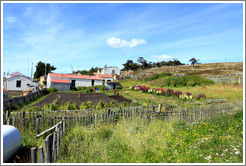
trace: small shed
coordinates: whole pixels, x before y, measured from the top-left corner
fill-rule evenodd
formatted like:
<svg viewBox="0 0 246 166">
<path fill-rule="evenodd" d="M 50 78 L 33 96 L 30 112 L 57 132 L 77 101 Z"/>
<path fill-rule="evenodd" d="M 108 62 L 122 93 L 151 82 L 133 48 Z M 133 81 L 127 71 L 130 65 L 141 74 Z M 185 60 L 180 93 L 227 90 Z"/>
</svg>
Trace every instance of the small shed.
<svg viewBox="0 0 246 166">
<path fill-rule="evenodd" d="M 108 90 L 112 90 L 117 88 L 115 87 L 120 87 L 121 86 L 120 83 L 112 82 L 108 83 L 107 82 L 106 89 Z"/>
<path fill-rule="evenodd" d="M 8 98 L 8 90 L 4 89 L 3 90 L 3 101 L 7 100 Z"/>
<path fill-rule="evenodd" d="M 53 87 L 57 89 L 57 91 L 69 91 L 70 90 L 70 86 L 71 82 L 69 80 L 55 79 L 51 79 L 51 87 Z"/>
</svg>

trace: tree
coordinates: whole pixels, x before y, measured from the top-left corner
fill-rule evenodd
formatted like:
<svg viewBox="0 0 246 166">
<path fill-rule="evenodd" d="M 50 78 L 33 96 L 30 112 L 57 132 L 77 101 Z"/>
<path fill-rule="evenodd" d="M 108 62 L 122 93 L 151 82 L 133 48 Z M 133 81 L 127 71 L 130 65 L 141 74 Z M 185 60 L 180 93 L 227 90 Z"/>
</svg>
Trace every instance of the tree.
<svg viewBox="0 0 246 166">
<path fill-rule="evenodd" d="M 143 57 L 139 57 L 137 61 L 139 61 L 137 62 L 141 64 L 141 68 L 144 69 L 150 68 L 147 62 L 148 61 L 143 58 Z"/>
<path fill-rule="evenodd" d="M 191 62 L 192 65 L 194 66 L 194 65 L 199 63 L 198 60 L 199 62 L 199 58 L 197 61 L 197 59 L 193 57 L 194 58 L 192 58 L 188 61 Z"/>
<path fill-rule="evenodd" d="M 127 61 L 124 65 L 123 63 L 124 68 L 121 70 L 125 71 L 124 70 L 126 71 L 133 70 L 138 70 L 139 66 L 137 63 L 133 63 L 133 61 L 131 60 L 127 60 Z"/>
<path fill-rule="evenodd" d="M 34 74 L 34 78 L 40 78 L 40 76 L 44 76 L 45 74 L 45 63 L 44 63 L 40 61 L 39 61 L 36 66 L 36 70 Z M 57 67 L 52 66 L 48 63 L 46 65 L 46 74 L 47 74 L 52 71 L 57 69 L 55 68 Z"/>
</svg>

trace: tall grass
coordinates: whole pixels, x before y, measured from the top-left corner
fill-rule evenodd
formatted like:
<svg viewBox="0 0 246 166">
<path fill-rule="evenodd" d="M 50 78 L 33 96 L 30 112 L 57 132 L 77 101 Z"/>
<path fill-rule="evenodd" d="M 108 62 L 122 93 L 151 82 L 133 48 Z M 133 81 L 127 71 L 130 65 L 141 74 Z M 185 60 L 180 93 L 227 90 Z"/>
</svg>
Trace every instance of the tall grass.
<svg viewBox="0 0 246 166">
<path fill-rule="evenodd" d="M 228 163 L 243 163 L 243 113 L 241 109 L 240 111 L 233 115 L 226 115 L 218 117 L 192 124 L 188 124 L 184 122 L 174 120 L 165 122 L 156 119 L 150 123 L 145 120 L 136 118 L 132 119 L 123 119 L 116 124 L 102 124 L 88 127 L 78 126 L 71 130 L 64 139 L 62 144 L 58 162 L 63 163 Z"/>
</svg>

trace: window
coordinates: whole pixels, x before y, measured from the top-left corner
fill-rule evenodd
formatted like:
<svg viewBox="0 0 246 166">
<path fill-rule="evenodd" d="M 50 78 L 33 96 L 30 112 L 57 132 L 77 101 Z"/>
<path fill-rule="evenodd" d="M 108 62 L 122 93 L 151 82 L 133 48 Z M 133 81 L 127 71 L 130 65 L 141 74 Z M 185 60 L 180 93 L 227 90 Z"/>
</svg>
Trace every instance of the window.
<svg viewBox="0 0 246 166">
<path fill-rule="evenodd" d="M 115 74 L 115 70 L 112 70 L 112 74 Z"/>
<path fill-rule="evenodd" d="M 107 82 L 110 82 L 112 80 L 107 80 Z"/>
<path fill-rule="evenodd" d="M 92 80 L 91 85 L 94 86 L 94 80 Z"/>
<path fill-rule="evenodd" d="M 21 87 L 21 82 L 22 81 L 18 80 L 16 82 L 16 87 Z"/>
</svg>

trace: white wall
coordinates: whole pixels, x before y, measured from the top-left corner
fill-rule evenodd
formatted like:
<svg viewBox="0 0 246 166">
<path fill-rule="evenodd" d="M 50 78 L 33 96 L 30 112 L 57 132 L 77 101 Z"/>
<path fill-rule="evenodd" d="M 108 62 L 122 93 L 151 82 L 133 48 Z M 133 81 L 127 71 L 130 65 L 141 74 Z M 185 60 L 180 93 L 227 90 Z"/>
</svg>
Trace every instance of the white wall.
<svg viewBox="0 0 246 166">
<path fill-rule="evenodd" d="M 107 67 L 109 68 L 104 68 L 103 72 L 105 72 L 101 74 L 113 74 L 113 70 L 114 70 L 114 74 L 120 75 L 120 69 L 117 67 Z"/>
<path fill-rule="evenodd" d="M 19 91 L 23 91 L 28 88 L 30 87 L 26 85 L 29 84 L 32 86 L 38 86 L 38 84 L 31 81 L 31 80 L 21 76 L 16 76 L 18 77 L 11 77 L 6 79 L 5 89 L 10 90 Z M 16 80 L 21 81 L 21 87 L 16 87 L 16 82 L 18 81 Z"/>
</svg>

